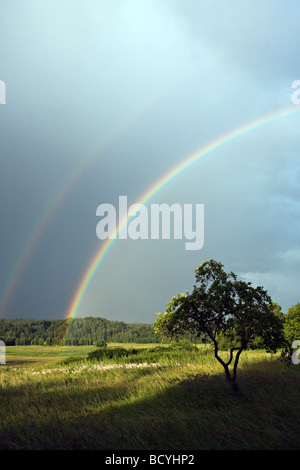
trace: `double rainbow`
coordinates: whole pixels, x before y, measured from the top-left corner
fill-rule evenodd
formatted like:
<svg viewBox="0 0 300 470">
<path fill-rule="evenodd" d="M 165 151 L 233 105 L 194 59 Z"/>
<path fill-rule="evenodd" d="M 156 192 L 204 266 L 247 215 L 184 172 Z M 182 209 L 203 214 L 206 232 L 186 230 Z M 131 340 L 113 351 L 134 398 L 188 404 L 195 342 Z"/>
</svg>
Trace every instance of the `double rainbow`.
<svg viewBox="0 0 300 470">
<path fill-rule="evenodd" d="M 145 192 L 137 202 L 137 204 L 145 204 L 164 187 L 184 171 L 200 159 L 204 157 L 228 143 L 236 139 L 267 125 L 284 118 L 300 113 L 300 107 L 292 106 L 268 115 L 261 118 L 236 129 L 218 138 L 187 157 L 158 180 Z M 129 221 L 130 217 L 125 217 L 120 223 L 117 230 L 116 238 L 112 239 L 108 239 L 103 243 L 90 263 L 81 280 L 77 288 L 67 311 L 66 318 L 73 318 L 75 317 L 91 283 L 95 274 L 99 268 L 105 257 L 117 239 L 118 234 L 122 231 Z"/>
<path fill-rule="evenodd" d="M 157 100 L 152 99 L 128 117 L 109 135 L 103 141 L 100 148 L 99 147 L 80 163 L 50 202 L 24 242 L 23 247 L 13 266 L 0 295 L 0 310 L 5 315 L 9 301 L 12 297 L 22 273 L 50 219 L 58 209 L 61 202 L 68 194 L 84 171 L 104 149 L 135 121 L 143 113 Z M 299 113 L 300 108 L 294 105 L 265 116 L 236 129 L 218 138 L 195 152 L 184 159 L 156 182 L 143 194 L 137 203 L 141 204 L 145 204 L 164 187 L 186 169 L 203 157 L 204 157 L 233 140 L 264 126 Z M 71 318 L 75 317 L 91 282 L 95 274 L 109 250 L 117 239 L 108 239 L 101 246 L 89 264 L 77 288 L 66 313 L 66 318 Z M 121 232 L 128 222 L 130 217 L 121 221 L 117 231 L 117 235 Z"/>
<path fill-rule="evenodd" d="M 0 292 L 0 316 L 5 315 L 10 301 L 27 264 L 51 219 L 57 211 L 62 201 L 69 194 L 85 171 L 106 149 L 112 143 L 146 112 L 154 105 L 161 95 L 158 93 L 151 97 L 140 106 L 136 108 L 109 133 L 105 136 L 100 144 L 89 154 L 75 167 L 67 179 L 55 193 L 55 194 L 41 214 L 28 236 L 26 237 L 21 249 L 15 260 L 5 283 Z"/>
</svg>

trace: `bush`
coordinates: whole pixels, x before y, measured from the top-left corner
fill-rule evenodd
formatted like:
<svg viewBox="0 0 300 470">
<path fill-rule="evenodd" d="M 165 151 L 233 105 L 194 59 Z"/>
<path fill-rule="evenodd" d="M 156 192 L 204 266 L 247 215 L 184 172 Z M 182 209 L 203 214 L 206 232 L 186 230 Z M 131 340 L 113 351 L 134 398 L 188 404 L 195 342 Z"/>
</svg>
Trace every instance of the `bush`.
<svg viewBox="0 0 300 470">
<path fill-rule="evenodd" d="M 84 356 L 71 356 L 62 360 L 61 363 L 62 364 L 67 365 L 65 364 L 70 364 L 75 363 L 82 362 L 86 359 L 85 358 Z"/>
<path fill-rule="evenodd" d="M 193 351 L 197 350 L 197 348 L 194 343 L 189 342 L 185 341 L 179 341 L 175 342 L 172 342 L 169 346 L 170 349 L 181 350 L 189 351 Z"/>
<path fill-rule="evenodd" d="M 285 337 L 288 343 L 291 345 L 294 340 L 300 340 L 300 302 L 297 303 L 297 304 L 290 307 L 285 317 L 284 327 L 284 331 Z"/>
<path fill-rule="evenodd" d="M 102 347 L 93 351 L 88 354 L 88 359 L 95 360 L 99 360 L 97 361 L 108 359 L 117 359 L 121 357 L 127 357 L 130 355 L 137 354 L 138 351 L 134 349 L 128 350 L 124 348 L 110 348 Z"/>
<path fill-rule="evenodd" d="M 182 342 L 171 343 L 168 347 L 158 346 L 151 348 L 131 349 L 127 349 L 119 347 L 112 348 L 102 347 L 93 351 L 88 354 L 87 359 L 97 361 L 114 360 L 118 361 L 120 358 L 124 358 L 129 362 L 158 362 L 163 359 L 170 360 L 178 360 L 181 358 L 193 357 L 199 355 L 199 350 L 192 343 Z"/>
<path fill-rule="evenodd" d="M 102 347 L 107 347 L 107 344 L 105 340 L 104 339 L 102 340 L 98 340 L 93 343 L 94 345 L 95 346 L 99 348 Z"/>
</svg>

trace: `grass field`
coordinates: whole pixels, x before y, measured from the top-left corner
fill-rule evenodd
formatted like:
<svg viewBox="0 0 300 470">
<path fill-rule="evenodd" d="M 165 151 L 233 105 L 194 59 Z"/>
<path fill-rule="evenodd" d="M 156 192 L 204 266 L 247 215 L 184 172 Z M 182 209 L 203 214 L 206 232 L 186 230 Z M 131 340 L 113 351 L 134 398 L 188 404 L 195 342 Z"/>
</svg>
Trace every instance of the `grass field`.
<svg viewBox="0 0 300 470">
<path fill-rule="evenodd" d="M 70 346 L 66 347 L 60 346 L 6 346 L 6 365 L 9 366 L 25 367 L 32 366 L 41 366 L 58 363 L 67 358 L 74 358 L 79 357 L 81 360 L 85 358 L 89 352 L 95 350 L 95 346 Z M 121 343 L 115 343 L 108 346 L 113 347 L 120 347 L 130 349 L 130 348 L 141 349 L 153 348 L 159 346 L 156 344 L 143 344 Z"/>
<path fill-rule="evenodd" d="M 90 346 L 65 348 L 32 346 L 7 347 L 7 365 L 0 367 L 0 449 L 86 449 L 133 450 L 270 449 L 300 449 L 300 366 L 292 365 L 288 367 L 276 358 L 261 351 L 243 352 L 237 380 L 243 392 L 243 397 L 235 397 L 225 380 L 223 371 L 209 350 L 203 347 L 196 351 L 150 345 L 122 344 L 113 346 L 140 349 L 137 354 L 117 361 L 107 360 L 100 362 L 87 360 L 87 354 L 96 348 Z"/>
</svg>

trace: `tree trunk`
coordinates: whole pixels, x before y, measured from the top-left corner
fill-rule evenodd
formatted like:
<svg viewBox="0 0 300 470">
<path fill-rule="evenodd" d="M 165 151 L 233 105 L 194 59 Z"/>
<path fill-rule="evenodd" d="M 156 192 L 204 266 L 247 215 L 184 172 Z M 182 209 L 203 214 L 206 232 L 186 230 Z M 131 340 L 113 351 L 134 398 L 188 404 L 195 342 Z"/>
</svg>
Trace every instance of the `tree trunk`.
<svg viewBox="0 0 300 470">
<path fill-rule="evenodd" d="M 239 387 L 235 381 L 231 377 L 230 379 L 226 377 L 226 378 L 228 382 L 231 387 L 231 388 L 235 395 L 240 396 L 242 396 L 242 393 Z"/>
<path fill-rule="evenodd" d="M 236 371 L 238 359 L 236 362 L 235 365 L 233 372 L 233 374 L 230 373 L 229 366 L 231 360 L 227 363 L 225 363 L 216 353 L 216 356 L 219 361 L 223 366 L 225 373 L 226 379 L 235 395 L 241 396 L 243 394 L 242 393 L 236 382 Z"/>
<path fill-rule="evenodd" d="M 232 390 L 237 396 L 241 396 L 243 394 L 242 393 L 235 380 L 236 378 L 236 374 L 239 358 L 240 355 L 243 350 L 243 346 L 242 348 L 231 348 L 230 353 L 230 358 L 228 362 L 226 363 L 222 360 L 218 353 L 218 346 L 217 342 L 214 338 L 210 338 L 213 340 L 214 344 L 214 349 L 215 357 L 222 365 L 224 369 L 225 373 L 226 379 L 230 385 Z M 233 357 L 233 352 L 234 350 L 238 350 L 235 361 L 232 375 L 230 374 L 229 365 L 231 364 Z"/>
</svg>

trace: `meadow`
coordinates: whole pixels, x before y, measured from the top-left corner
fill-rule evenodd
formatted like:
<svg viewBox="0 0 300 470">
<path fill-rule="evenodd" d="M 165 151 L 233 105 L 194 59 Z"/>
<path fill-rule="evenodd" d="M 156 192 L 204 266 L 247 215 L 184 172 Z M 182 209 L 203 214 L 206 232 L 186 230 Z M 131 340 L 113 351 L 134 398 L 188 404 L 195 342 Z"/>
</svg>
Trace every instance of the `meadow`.
<svg viewBox="0 0 300 470">
<path fill-rule="evenodd" d="M 109 344 L 109 349 L 120 347 L 129 350 L 134 349 L 134 353 L 126 357 L 97 360 L 88 358 L 88 354 L 96 348 L 92 346 L 58 347 L 50 346 L 7 346 L 7 364 L 0 367 L 0 449 L 33 450 L 94 450 L 280 450 L 300 450 L 300 365 L 287 365 L 280 361 L 278 355 L 271 356 L 263 351 L 246 351 L 242 353 L 238 372 L 237 381 L 243 393 L 241 397 L 235 396 L 225 379 L 223 371 L 208 347 L 189 348 L 180 346 L 128 344 Z"/>
</svg>

